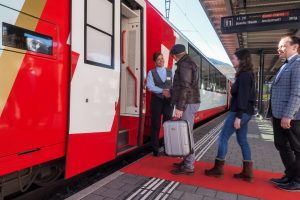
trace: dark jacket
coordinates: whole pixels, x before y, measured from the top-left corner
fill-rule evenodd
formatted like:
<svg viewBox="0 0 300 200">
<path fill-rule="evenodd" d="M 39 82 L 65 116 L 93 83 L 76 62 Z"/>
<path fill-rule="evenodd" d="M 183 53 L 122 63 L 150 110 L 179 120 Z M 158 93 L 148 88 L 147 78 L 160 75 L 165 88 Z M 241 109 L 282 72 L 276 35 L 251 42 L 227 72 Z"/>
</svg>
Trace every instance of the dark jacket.
<svg viewBox="0 0 300 200">
<path fill-rule="evenodd" d="M 235 83 L 232 85 L 231 92 L 232 98 L 231 100 L 230 111 L 235 112 L 237 113 L 235 117 L 242 118 L 243 113 L 248 113 L 246 114 L 253 115 L 254 113 L 254 105 L 256 100 L 255 83 L 254 75 L 253 73 L 248 71 L 249 72 L 241 72 L 236 79 Z"/>
<path fill-rule="evenodd" d="M 186 104 L 191 104 L 200 103 L 199 77 L 199 73 L 197 65 L 196 65 L 188 55 L 186 55 L 180 59 L 176 64 L 177 65 L 177 69 L 176 69 L 173 81 L 172 98 L 172 104 L 176 106 L 176 109 L 183 111 L 185 110 L 186 106 Z"/>
</svg>

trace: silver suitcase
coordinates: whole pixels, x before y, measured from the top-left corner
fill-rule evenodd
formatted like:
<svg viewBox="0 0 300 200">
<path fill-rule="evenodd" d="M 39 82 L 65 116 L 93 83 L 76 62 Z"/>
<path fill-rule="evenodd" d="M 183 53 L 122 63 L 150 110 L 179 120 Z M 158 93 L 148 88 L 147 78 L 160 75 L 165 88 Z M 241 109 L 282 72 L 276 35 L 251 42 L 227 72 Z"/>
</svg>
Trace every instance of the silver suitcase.
<svg viewBox="0 0 300 200">
<path fill-rule="evenodd" d="M 186 156 L 192 153 L 193 153 L 194 140 L 192 135 L 188 121 L 182 120 L 178 119 L 180 120 L 171 120 L 164 122 L 163 126 L 164 128 L 164 136 L 165 154 L 168 156 L 181 157 Z"/>
</svg>

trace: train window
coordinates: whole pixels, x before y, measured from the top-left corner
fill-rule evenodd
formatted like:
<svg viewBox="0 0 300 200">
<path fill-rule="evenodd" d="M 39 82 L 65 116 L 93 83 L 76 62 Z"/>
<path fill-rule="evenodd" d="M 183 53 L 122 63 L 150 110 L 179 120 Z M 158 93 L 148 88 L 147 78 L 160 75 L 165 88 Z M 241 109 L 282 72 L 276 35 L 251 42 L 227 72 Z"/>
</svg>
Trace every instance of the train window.
<svg viewBox="0 0 300 200">
<path fill-rule="evenodd" d="M 222 76 L 222 75 L 217 69 L 216 71 L 216 92 L 221 92 L 221 89 L 220 80 Z"/>
<path fill-rule="evenodd" d="M 211 89 L 209 87 L 209 63 L 204 59 L 202 59 L 202 87 L 200 87 L 206 90 L 207 90 Z"/>
<path fill-rule="evenodd" d="M 29 51 L 48 55 L 52 55 L 53 51 L 53 41 L 52 37 L 41 34 L 22 28 L 6 23 L 2 22 L 2 44 L 5 46 L 11 47 L 15 48 Z"/>
<path fill-rule="evenodd" d="M 194 62 L 195 62 L 197 66 L 199 71 L 200 79 L 201 80 L 202 79 L 201 74 L 202 74 L 201 71 L 201 58 L 200 54 L 189 45 L 189 55 Z M 200 81 L 199 82 L 199 86 L 201 89 L 201 81 Z"/>
<path fill-rule="evenodd" d="M 209 75 L 210 73 L 209 78 L 209 89 L 207 90 L 214 91 L 215 91 L 216 87 L 216 79 L 215 75 L 216 71 L 214 67 L 211 65 L 209 65 Z"/>
<path fill-rule="evenodd" d="M 226 78 L 223 74 L 220 80 L 220 82 L 221 92 L 225 94 L 226 92 Z"/>
<path fill-rule="evenodd" d="M 114 6 L 112 1 L 108 0 L 86 0 L 86 10 L 85 33 L 85 63 L 109 68 L 113 68 L 113 55 L 114 50 L 113 46 L 114 42 L 114 30 L 113 26 L 114 22 L 113 13 Z M 106 20 L 100 20 L 104 18 Z"/>
</svg>

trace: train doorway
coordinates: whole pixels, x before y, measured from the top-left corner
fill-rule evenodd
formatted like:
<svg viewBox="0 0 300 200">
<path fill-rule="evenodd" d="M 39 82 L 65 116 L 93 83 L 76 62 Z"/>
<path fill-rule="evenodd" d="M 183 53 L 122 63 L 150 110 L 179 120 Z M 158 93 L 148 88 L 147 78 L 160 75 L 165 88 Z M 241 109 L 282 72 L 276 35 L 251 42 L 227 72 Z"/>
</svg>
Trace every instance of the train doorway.
<svg viewBox="0 0 300 200">
<path fill-rule="evenodd" d="M 143 27 L 142 21 L 143 17 L 142 9 L 135 4 L 134 8 L 130 5 L 122 3 L 121 8 L 121 67 L 120 74 L 121 72 L 120 87 L 120 106 L 119 129 L 117 148 L 118 153 L 126 151 L 138 145 L 139 135 L 141 133 L 140 129 L 142 120 L 141 119 L 142 114 L 141 111 L 141 97 L 142 77 L 143 67 L 142 69 L 143 47 L 143 39 L 142 35 Z"/>
</svg>

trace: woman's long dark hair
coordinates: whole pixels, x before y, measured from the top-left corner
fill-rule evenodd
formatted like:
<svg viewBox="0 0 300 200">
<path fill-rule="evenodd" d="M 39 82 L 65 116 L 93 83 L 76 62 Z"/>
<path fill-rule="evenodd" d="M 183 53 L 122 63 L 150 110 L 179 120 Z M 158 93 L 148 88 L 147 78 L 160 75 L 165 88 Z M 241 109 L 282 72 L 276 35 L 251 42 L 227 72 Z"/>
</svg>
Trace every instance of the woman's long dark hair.
<svg viewBox="0 0 300 200">
<path fill-rule="evenodd" d="M 254 73 L 254 70 L 252 62 L 251 55 L 250 51 L 246 49 L 242 49 L 238 50 L 234 53 L 239 60 L 239 68 L 237 70 L 236 77 L 238 77 L 239 76 L 241 72 L 249 71 L 253 73 Z"/>
</svg>

